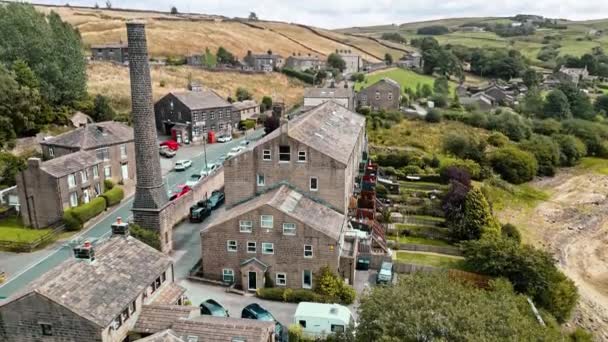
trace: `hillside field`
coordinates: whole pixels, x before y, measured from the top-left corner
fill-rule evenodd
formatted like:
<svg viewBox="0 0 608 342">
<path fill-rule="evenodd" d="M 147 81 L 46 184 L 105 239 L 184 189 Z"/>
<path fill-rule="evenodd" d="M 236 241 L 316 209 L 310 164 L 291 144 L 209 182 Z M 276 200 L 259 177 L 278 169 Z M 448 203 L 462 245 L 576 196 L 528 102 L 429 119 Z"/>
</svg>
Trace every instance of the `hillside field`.
<svg viewBox="0 0 608 342">
<path fill-rule="evenodd" d="M 412 71 L 399 68 L 392 68 L 371 73 L 366 75 L 366 79 L 363 83 L 359 82 L 355 84 L 355 91 L 367 87 L 384 78 L 389 78 L 401 84 L 402 89 L 409 88 L 415 90 L 418 84 L 422 85 L 427 84 L 433 86 L 435 78 L 431 76 L 419 74 Z M 450 82 L 450 89 L 455 89 L 456 85 L 454 82 Z"/>
</svg>

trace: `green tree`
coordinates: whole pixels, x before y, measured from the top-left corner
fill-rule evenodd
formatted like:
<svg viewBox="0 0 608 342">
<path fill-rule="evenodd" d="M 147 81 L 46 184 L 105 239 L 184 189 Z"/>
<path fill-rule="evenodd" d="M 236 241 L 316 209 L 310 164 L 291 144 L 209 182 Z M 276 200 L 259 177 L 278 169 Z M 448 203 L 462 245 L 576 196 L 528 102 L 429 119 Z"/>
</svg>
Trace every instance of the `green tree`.
<svg viewBox="0 0 608 342">
<path fill-rule="evenodd" d="M 445 77 L 440 77 L 435 79 L 434 84 L 434 93 L 436 94 L 440 94 L 446 96 L 450 95 L 449 94 L 449 86 L 448 79 Z"/>
<path fill-rule="evenodd" d="M 559 88 L 564 94 L 568 100 L 570 107 L 571 112 L 574 117 L 588 120 L 594 118 L 595 114 L 594 109 L 592 103 L 587 94 L 586 94 L 580 89 L 576 86 L 570 83 L 563 83 L 565 84 L 560 84 Z"/>
<path fill-rule="evenodd" d="M 500 229 L 492 214 L 490 207 L 483 193 L 478 189 L 473 186 L 468 192 L 465 198 L 464 205 L 464 209 L 462 217 L 462 223 L 458 224 L 452 226 L 451 233 L 452 237 L 459 241 L 466 240 L 473 240 L 481 238 L 482 235 L 487 234 L 492 234 L 496 235 Z"/>
<path fill-rule="evenodd" d="M 217 51 L 216 55 L 217 59 L 217 62 L 221 64 L 234 64 L 236 63 L 236 59 L 232 53 L 226 49 L 224 47 L 220 46 Z"/>
<path fill-rule="evenodd" d="M 15 75 L 7 70 L 0 63 L 0 147 L 4 147 L 8 143 L 20 136 L 35 132 L 38 126 L 37 122 L 41 117 L 41 100 L 36 90 L 20 86 L 15 79 Z"/>
<path fill-rule="evenodd" d="M 247 89 L 240 87 L 238 87 L 236 91 L 236 95 L 237 101 L 243 101 L 252 99 L 252 97 L 250 93 Z"/>
<path fill-rule="evenodd" d="M 257 14 L 254 12 L 250 12 L 249 17 L 248 15 L 248 20 L 252 21 L 256 21 L 259 20 Z"/>
<path fill-rule="evenodd" d="M 174 15 L 178 14 L 178 10 L 177 10 L 176 6 L 172 6 L 170 10 L 170 12 L 173 16 Z"/>
<path fill-rule="evenodd" d="M 554 119 L 545 119 L 541 120 L 533 120 L 533 131 L 536 133 L 545 135 L 550 136 L 558 133 L 562 131 L 562 126 L 561 122 Z"/>
<path fill-rule="evenodd" d="M 265 96 L 262 98 L 261 107 L 261 111 L 264 112 L 271 109 L 272 107 L 273 102 L 271 97 L 269 96 Z"/>
<path fill-rule="evenodd" d="M 425 121 L 431 123 L 438 123 L 441 121 L 442 117 L 441 113 L 439 110 L 435 109 L 430 109 L 432 110 L 429 110 L 425 117 Z"/>
<path fill-rule="evenodd" d="M 386 53 L 384 59 L 384 60 L 387 65 L 392 65 L 393 63 L 393 58 L 391 54 L 390 53 Z"/>
<path fill-rule="evenodd" d="M 501 112 L 500 114 L 490 116 L 488 122 L 487 129 L 501 132 L 514 141 L 519 141 L 528 138 L 532 131 L 530 120 L 510 111 L 506 110 Z"/>
<path fill-rule="evenodd" d="M 431 86 L 428 84 L 423 84 L 421 87 L 421 98 L 430 98 L 433 94 L 433 92 Z"/>
<path fill-rule="evenodd" d="M 335 301 L 348 305 L 353 303 L 355 298 L 355 293 L 354 289 L 346 284 L 342 278 L 333 273 L 328 266 L 324 266 L 315 274 L 315 278 L 313 291 Z"/>
<path fill-rule="evenodd" d="M 539 89 L 537 88 L 531 88 L 525 95 L 523 100 L 523 104 L 522 108 L 524 113 L 537 116 L 543 117 L 543 113 L 545 104 L 545 101 Z"/>
<path fill-rule="evenodd" d="M 443 150 L 446 152 L 462 159 L 469 159 L 477 161 L 481 161 L 483 159 L 486 146 L 486 142 L 472 135 L 454 132 L 451 132 L 446 135 L 443 140 Z"/>
<path fill-rule="evenodd" d="M 594 105 L 596 111 L 601 112 L 606 116 L 608 116 L 608 95 L 602 95 L 598 97 L 597 97 L 595 102 Z"/>
<path fill-rule="evenodd" d="M 94 106 L 92 116 L 95 121 L 100 122 L 105 121 L 109 121 L 115 119 L 116 113 L 111 106 L 108 98 L 98 93 L 94 100 Z"/>
<path fill-rule="evenodd" d="M 505 147 L 496 150 L 489 155 L 489 160 L 495 172 L 501 175 L 502 178 L 507 181 L 514 184 L 520 184 L 532 180 L 537 173 L 538 169 L 538 164 L 534 156 L 530 153 L 514 147 Z"/>
<path fill-rule="evenodd" d="M 454 280 L 444 273 L 426 273 L 421 272 L 399 278 L 400 282 L 395 286 L 385 286 L 375 287 L 361 298 L 355 337 L 356 341 L 502 341 L 510 340 L 519 341 L 564 341 L 559 328 L 549 324 L 545 326 L 539 325 L 528 305 L 525 297 L 515 294 L 511 285 L 504 280 L 492 280 L 488 291 L 472 287 L 468 282 Z"/>
<path fill-rule="evenodd" d="M 579 162 L 581 158 L 585 157 L 587 153 L 587 149 L 584 143 L 578 138 L 573 135 L 560 134 L 556 134 L 551 137 L 558 143 L 560 153 L 559 164 L 562 166 L 574 166 Z"/>
<path fill-rule="evenodd" d="M 534 69 L 529 68 L 523 73 L 522 78 L 524 83 L 529 89 L 538 87 L 542 81 L 542 76 L 537 73 Z"/>
<path fill-rule="evenodd" d="M 509 223 L 501 226 L 501 236 L 504 238 L 512 239 L 518 243 L 521 243 L 521 238 L 522 240 L 521 234 L 516 226 L 513 225 Z"/>
<path fill-rule="evenodd" d="M 560 149 L 558 144 L 550 137 L 543 135 L 534 134 L 527 140 L 522 142 L 520 146 L 522 149 L 532 153 L 536 158 L 538 165 L 538 175 L 543 176 L 553 176 L 560 161 Z"/>
<path fill-rule="evenodd" d="M 14 62 L 13 61 L 12 70 L 15 76 L 15 80 L 19 83 L 19 85 L 23 87 L 27 87 L 30 89 L 38 89 L 40 85 L 36 75 L 34 73 L 29 67 L 25 61 L 19 59 Z"/>
<path fill-rule="evenodd" d="M 0 185 L 7 186 L 14 186 L 16 183 L 16 175 L 21 171 L 27 169 L 25 158 L 18 157 L 10 153 L 6 152 L 0 152 Z"/>
<path fill-rule="evenodd" d="M 342 72 L 346 69 L 346 63 L 342 57 L 338 54 L 336 53 L 332 53 L 328 56 L 327 60 L 328 66 L 339 70 Z"/>
<path fill-rule="evenodd" d="M 560 90 L 555 89 L 548 94 L 546 98 L 545 103 L 541 117 L 544 118 L 553 118 L 558 120 L 572 118 L 572 114 L 570 108 L 570 104 L 565 94 Z"/>
</svg>

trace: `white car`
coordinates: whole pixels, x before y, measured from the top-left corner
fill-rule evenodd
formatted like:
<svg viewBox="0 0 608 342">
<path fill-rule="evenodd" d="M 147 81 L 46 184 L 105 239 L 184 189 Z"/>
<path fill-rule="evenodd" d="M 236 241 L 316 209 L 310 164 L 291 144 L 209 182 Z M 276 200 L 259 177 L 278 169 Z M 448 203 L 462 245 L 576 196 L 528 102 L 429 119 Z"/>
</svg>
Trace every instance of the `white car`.
<svg viewBox="0 0 608 342">
<path fill-rule="evenodd" d="M 179 160 L 175 163 L 174 170 L 177 171 L 184 171 L 192 166 L 192 161 L 190 160 Z"/>
<path fill-rule="evenodd" d="M 198 174 L 192 174 L 188 180 L 185 184 L 190 187 L 192 187 L 197 184 L 200 180 L 204 178 L 202 175 Z"/>
<path fill-rule="evenodd" d="M 244 147 L 248 146 L 250 143 L 250 141 L 248 140 L 242 140 L 244 141 L 240 142 L 240 145 Z"/>
<path fill-rule="evenodd" d="M 232 157 L 237 155 L 245 149 L 241 146 L 237 146 L 237 147 L 232 148 L 228 154 L 227 155 L 228 158 Z"/>
<path fill-rule="evenodd" d="M 223 135 L 219 137 L 218 137 L 217 141 L 221 143 L 225 143 L 230 141 L 232 140 L 232 136 L 228 135 Z"/>
<path fill-rule="evenodd" d="M 214 163 L 208 163 L 205 169 L 203 169 L 200 173 L 200 174 L 203 178 L 214 172 L 218 167 L 219 169 L 219 165 Z"/>
</svg>

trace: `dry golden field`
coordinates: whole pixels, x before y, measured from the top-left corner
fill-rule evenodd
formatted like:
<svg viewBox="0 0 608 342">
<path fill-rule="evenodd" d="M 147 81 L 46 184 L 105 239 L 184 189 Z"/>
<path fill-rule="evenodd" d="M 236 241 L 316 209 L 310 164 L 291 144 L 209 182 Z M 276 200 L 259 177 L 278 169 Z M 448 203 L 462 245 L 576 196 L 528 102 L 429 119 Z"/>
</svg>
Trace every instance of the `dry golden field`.
<svg viewBox="0 0 608 342">
<path fill-rule="evenodd" d="M 207 48 L 214 52 L 221 45 L 241 58 L 250 50 L 259 53 L 271 50 L 286 57 L 295 52 L 315 54 L 323 58 L 337 49 L 350 49 L 372 62 L 378 62 L 377 56 L 382 58 L 387 51 L 397 57 L 403 55 L 399 51 L 385 47 L 369 39 L 348 36 L 326 30 L 316 29 L 332 39 L 328 39 L 314 33 L 303 27 L 285 23 L 257 21 L 251 22 L 252 26 L 237 21 L 227 20 L 217 16 L 195 15 L 173 16 L 168 14 L 148 12 L 134 12 L 87 8 L 54 7 L 36 6 L 40 10 L 46 12 L 55 11 L 66 21 L 78 28 L 82 35 L 85 45 L 108 43 L 126 41 L 126 21 L 132 19 L 141 19 L 146 21 L 150 55 L 155 57 L 180 56 L 202 52 Z M 369 54 L 340 42 L 355 46 L 370 53 Z"/>
<path fill-rule="evenodd" d="M 193 81 L 197 81 L 224 97 L 233 96 L 238 87 L 243 87 L 247 89 L 253 94 L 258 103 L 264 95 L 271 95 L 275 100 L 282 99 L 290 107 L 301 101 L 305 87 L 301 82 L 290 79 L 279 73 L 253 75 L 228 72 L 210 72 L 195 68 L 184 66 L 177 67 L 153 66 L 151 70 L 153 85 L 153 93 L 155 101 L 171 91 L 178 90 L 184 90 L 188 82 L 188 77 L 190 73 Z M 95 63 L 89 64 L 87 72 L 88 76 L 88 86 L 90 94 L 103 94 L 110 98 L 114 107 L 120 111 L 130 111 L 130 85 L 128 68 L 110 63 Z M 160 87 L 161 79 L 164 83 L 164 87 Z"/>
</svg>

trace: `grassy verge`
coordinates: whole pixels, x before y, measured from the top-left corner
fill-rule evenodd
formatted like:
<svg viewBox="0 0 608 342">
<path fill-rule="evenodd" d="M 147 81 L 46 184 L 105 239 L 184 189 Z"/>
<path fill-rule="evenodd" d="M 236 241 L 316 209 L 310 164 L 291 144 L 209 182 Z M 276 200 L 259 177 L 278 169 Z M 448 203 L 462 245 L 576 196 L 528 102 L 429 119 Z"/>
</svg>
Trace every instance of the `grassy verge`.
<svg viewBox="0 0 608 342">
<path fill-rule="evenodd" d="M 25 227 L 18 218 L 8 218 L 0 221 L 0 240 L 6 241 L 19 242 L 23 242 L 27 243 L 32 242 L 49 233 L 52 229 L 30 229 Z"/>
<path fill-rule="evenodd" d="M 415 90 L 418 84 L 422 85 L 426 84 L 433 86 L 435 78 L 431 76 L 419 74 L 415 72 L 398 68 L 394 68 L 373 73 L 367 76 L 365 83 L 355 83 L 355 89 L 357 91 L 373 84 L 383 78 L 389 78 L 401 84 L 402 88 L 410 88 Z M 450 82 L 450 88 L 453 92 L 456 86 L 454 82 Z"/>
<path fill-rule="evenodd" d="M 445 240 L 431 239 L 422 237 L 408 236 L 401 236 L 397 238 L 396 236 L 390 236 L 389 239 L 398 241 L 399 243 L 410 244 L 414 244 L 434 246 L 453 246 Z"/>
<path fill-rule="evenodd" d="M 507 207 L 528 208 L 533 207 L 540 202 L 548 200 L 551 195 L 528 184 L 523 184 L 521 185 L 513 186 L 509 189 L 505 189 L 495 186 L 489 185 L 485 185 L 483 189 L 485 194 L 490 202 L 491 202 L 494 209 L 499 211 Z"/>
<path fill-rule="evenodd" d="M 397 224 L 397 229 L 400 231 L 406 230 L 409 231 L 410 236 L 438 239 L 437 238 L 448 240 L 449 236 L 449 232 L 446 228 L 442 228 L 434 226 L 415 225 L 403 224 Z"/>
<path fill-rule="evenodd" d="M 440 255 L 419 253 L 407 252 L 400 251 L 396 253 L 396 259 L 406 263 L 450 269 L 464 269 L 464 263 L 463 259 L 458 257 L 444 256 Z"/>
<path fill-rule="evenodd" d="M 589 158 L 583 158 L 580 163 L 578 167 L 585 170 L 590 170 L 599 174 L 608 175 L 608 160 L 599 158 L 587 157 Z"/>
</svg>

